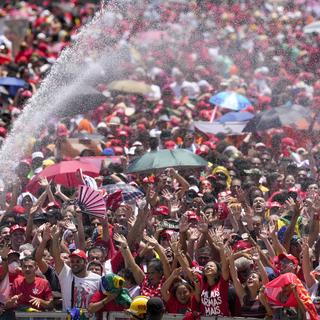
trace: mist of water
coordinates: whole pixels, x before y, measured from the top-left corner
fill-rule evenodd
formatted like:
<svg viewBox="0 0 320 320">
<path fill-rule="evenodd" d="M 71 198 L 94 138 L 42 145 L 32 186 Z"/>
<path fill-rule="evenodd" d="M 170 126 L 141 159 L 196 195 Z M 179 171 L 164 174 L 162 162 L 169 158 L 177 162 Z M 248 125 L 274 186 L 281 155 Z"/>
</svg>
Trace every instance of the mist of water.
<svg viewBox="0 0 320 320">
<path fill-rule="evenodd" d="M 31 138 L 36 136 L 40 128 L 48 122 L 53 117 L 58 117 L 65 113 L 69 113 L 65 109 L 68 105 L 68 101 L 72 100 L 72 108 L 81 113 L 85 111 L 81 98 L 77 100 L 75 97 L 80 96 L 84 89 L 90 86 L 94 86 L 102 80 L 106 83 L 112 80 L 119 73 L 121 73 L 123 63 L 128 59 L 128 51 L 125 46 L 111 44 L 104 33 L 104 26 L 105 16 L 109 8 L 104 8 L 96 14 L 92 21 L 80 29 L 73 44 L 69 47 L 62 51 L 60 56 L 52 67 L 50 72 L 42 82 L 40 87 L 24 108 L 23 112 L 14 124 L 10 134 L 3 144 L 0 153 L 0 177 L 6 181 L 10 181 L 14 174 L 14 169 L 18 162 L 23 156 Z"/>
</svg>

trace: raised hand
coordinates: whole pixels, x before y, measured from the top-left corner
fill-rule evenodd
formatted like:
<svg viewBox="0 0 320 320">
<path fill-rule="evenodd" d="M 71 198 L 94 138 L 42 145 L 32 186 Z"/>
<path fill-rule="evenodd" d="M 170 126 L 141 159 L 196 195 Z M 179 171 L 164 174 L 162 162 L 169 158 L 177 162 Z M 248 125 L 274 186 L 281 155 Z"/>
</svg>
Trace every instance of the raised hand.
<svg viewBox="0 0 320 320">
<path fill-rule="evenodd" d="M 8 255 L 10 251 L 11 250 L 9 246 L 8 247 L 7 245 L 3 247 L 0 251 L 0 255 L 2 259 L 7 259 L 8 257 Z"/>
<path fill-rule="evenodd" d="M 217 230 L 210 229 L 208 233 L 208 234 L 212 241 L 215 246 L 220 250 L 220 249 L 224 249 L 224 244 L 223 239 L 219 234 L 219 233 L 215 231 Z"/>
<path fill-rule="evenodd" d="M 184 233 L 188 231 L 190 227 L 191 224 L 188 221 L 188 217 L 185 215 L 183 215 L 180 219 L 179 225 L 179 229 L 180 233 Z"/>
<path fill-rule="evenodd" d="M 138 198 L 140 199 L 136 199 L 136 203 L 139 209 L 142 210 L 146 207 L 147 203 L 147 200 L 144 198 Z"/>
<path fill-rule="evenodd" d="M 149 203 L 152 207 L 156 207 L 158 201 L 158 197 L 156 192 L 149 186 L 148 185 L 146 196 L 147 203 Z"/>
<path fill-rule="evenodd" d="M 75 232 L 77 231 L 77 228 L 73 222 L 69 221 L 68 220 L 65 224 L 65 228 L 69 230 L 74 233 Z"/>
<path fill-rule="evenodd" d="M 198 231 L 204 234 L 207 234 L 208 232 L 209 227 L 208 226 L 208 220 L 204 214 L 202 214 L 201 217 L 201 219 L 197 227 Z"/>
<path fill-rule="evenodd" d="M 200 232 L 199 227 L 198 225 L 198 229 L 190 229 L 190 235 L 189 240 L 191 241 L 195 241 L 199 239 L 201 234 L 201 230 Z"/>
<path fill-rule="evenodd" d="M 122 235 L 117 233 L 115 233 L 113 237 L 115 241 L 119 243 L 120 244 L 120 248 L 124 249 L 124 248 L 128 247 L 128 243 L 126 238 Z"/>
<path fill-rule="evenodd" d="M 50 224 L 48 223 L 46 223 L 42 233 L 42 237 L 43 241 L 47 242 L 51 239 L 52 239 L 51 231 L 50 228 Z"/>
<path fill-rule="evenodd" d="M 260 239 L 265 240 L 267 240 L 269 237 L 269 231 L 267 227 L 265 226 L 263 226 L 259 234 Z"/>
<path fill-rule="evenodd" d="M 46 177 L 40 177 L 40 179 L 39 183 L 42 187 L 46 187 L 45 188 L 49 186 L 50 184 L 48 181 Z"/>
<path fill-rule="evenodd" d="M 55 225 L 51 227 L 50 231 L 53 238 L 58 239 L 59 239 L 60 235 L 60 230 L 58 226 L 56 225 Z"/>
<path fill-rule="evenodd" d="M 175 200 L 173 199 L 170 203 L 171 214 L 172 213 L 178 213 L 181 209 L 182 208 L 181 204 L 179 200 Z"/>
<path fill-rule="evenodd" d="M 161 194 L 164 199 L 169 203 L 174 199 L 174 195 L 167 189 L 165 189 L 161 192 L 163 193 Z"/>
<path fill-rule="evenodd" d="M 175 277 L 179 277 L 182 271 L 182 267 L 181 267 L 174 269 L 172 272 L 172 276 Z"/>
<path fill-rule="evenodd" d="M 157 240 L 152 236 L 150 237 L 146 235 L 145 234 L 144 239 L 144 240 L 149 244 L 154 247 L 159 246 L 159 244 Z"/>
</svg>

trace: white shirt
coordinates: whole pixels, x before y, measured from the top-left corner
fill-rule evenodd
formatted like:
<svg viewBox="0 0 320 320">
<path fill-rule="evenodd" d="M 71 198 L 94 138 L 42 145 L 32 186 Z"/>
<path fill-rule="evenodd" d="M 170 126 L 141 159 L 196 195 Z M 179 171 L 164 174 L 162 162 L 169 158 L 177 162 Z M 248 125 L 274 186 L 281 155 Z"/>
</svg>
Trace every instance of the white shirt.
<svg viewBox="0 0 320 320">
<path fill-rule="evenodd" d="M 101 277 L 95 273 L 89 272 L 87 277 L 81 278 L 78 277 L 73 274 L 70 267 L 65 264 L 63 268 L 58 276 L 60 284 L 63 301 L 63 308 L 64 312 L 68 307 L 71 307 L 71 298 L 72 282 L 74 277 L 74 303 L 73 307 L 83 308 L 87 308 L 91 297 L 95 292 L 99 290 L 100 282 Z"/>
</svg>

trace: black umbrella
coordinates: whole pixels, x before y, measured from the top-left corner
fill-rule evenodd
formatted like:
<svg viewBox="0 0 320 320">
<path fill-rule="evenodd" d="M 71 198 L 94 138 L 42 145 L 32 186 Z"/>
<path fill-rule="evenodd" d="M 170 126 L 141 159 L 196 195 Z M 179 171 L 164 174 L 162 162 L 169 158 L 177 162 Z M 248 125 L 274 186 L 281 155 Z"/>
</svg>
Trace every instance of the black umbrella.
<svg viewBox="0 0 320 320">
<path fill-rule="evenodd" d="M 64 102 L 64 107 L 61 112 L 63 116 L 71 116 L 80 113 L 85 113 L 96 108 L 97 107 L 107 100 L 107 99 L 102 93 L 97 90 L 93 88 L 88 86 L 81 89 L 79 93 L 71 97 Z"/>
<path fill-rule="evenodd" d="M 288 126 L 295 125 L 299 128 L 299 122 L 311 122 L 311 115 L 310 110 L 300 105 L 293 105 L 291 106 L 282 106 L 258 113 L 255 117 L 250 120 L 249 121 L 243 130 L 243 132 L 252 132 L 261 131 L 284 126 Z"/>
</svg>

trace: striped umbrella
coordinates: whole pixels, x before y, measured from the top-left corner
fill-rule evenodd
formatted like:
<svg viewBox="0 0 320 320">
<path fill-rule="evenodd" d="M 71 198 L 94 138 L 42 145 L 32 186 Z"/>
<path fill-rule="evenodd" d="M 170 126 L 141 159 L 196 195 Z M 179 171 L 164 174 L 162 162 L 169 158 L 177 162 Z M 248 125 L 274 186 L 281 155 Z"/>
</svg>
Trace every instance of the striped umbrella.
<svg viewBox="0 0 320 320">
<path fill-rule="evenodd" d="M 127 184 L 108 184 L 110 185 L 105 185 L 101 187 L 106 190 L 108 194 L 112 194 L 120 190 L 122 191 L 122 198 L 123 202 L 128 202 L 144 197 L 144 193 L 139 189 L 131 185 Z"/>
</svg>

